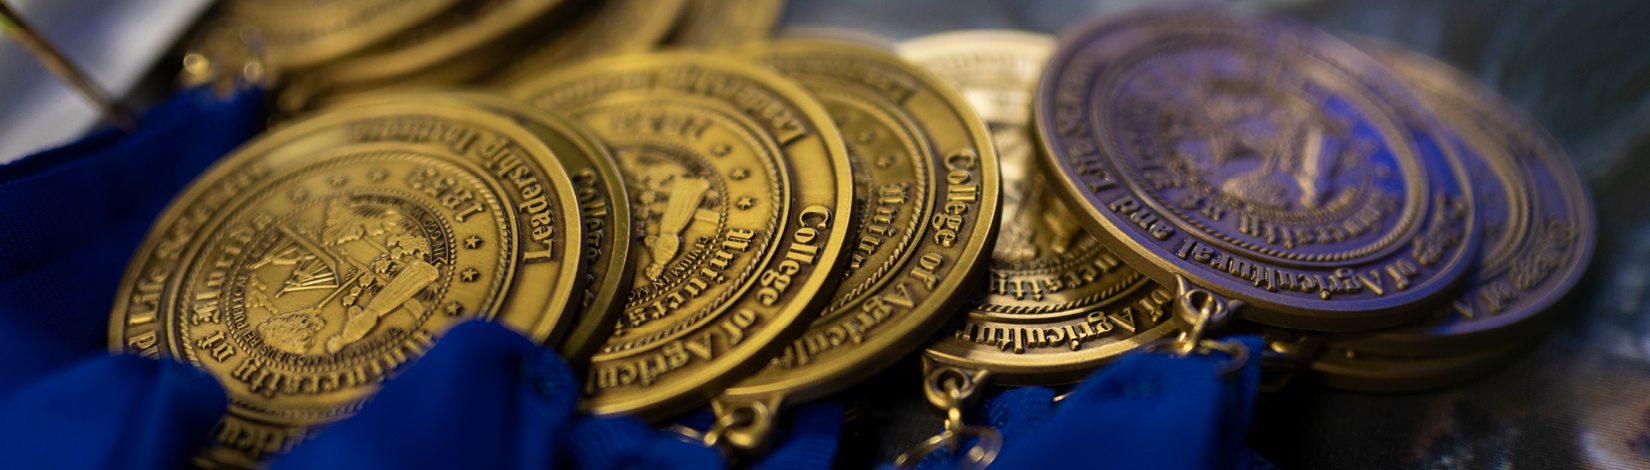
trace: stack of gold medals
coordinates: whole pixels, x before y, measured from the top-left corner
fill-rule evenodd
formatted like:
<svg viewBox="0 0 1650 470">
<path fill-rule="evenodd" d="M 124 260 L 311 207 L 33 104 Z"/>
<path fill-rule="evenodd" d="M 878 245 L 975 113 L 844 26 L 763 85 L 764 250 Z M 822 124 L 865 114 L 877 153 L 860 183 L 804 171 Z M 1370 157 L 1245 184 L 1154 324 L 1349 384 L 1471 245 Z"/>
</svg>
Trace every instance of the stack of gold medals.
<svg viewBox="0 0 1650 470">
<path fill-rule="evenodd" d="M 913 354 L 922 355 L 925 395 L 948 418 L 945 430 L 906 457 L 973 439 L 972 463 L 990 463 L 996 432 L 961 424 L 968 405 L 991 387 L 1069 384 L 1131 351 L 1248 355 L 1219 336 L 1261 333 L 1270 386 L 1294 375 L 1357 391 L 1405 391 L 1450 385 L 1501 364 L 1535 340 L 1554 315 L 1543 311 L 1574 284 L 1591 256 L 1595 228 L 1587 194 L 1562 151 L 1533 120 L 1472 78 L 1423 56 L 1365 40 L 1356 47 L 1296 22 L 1208 8 L 1138 10 L 1074 27 L 1058 47 L 1050 36 L 1016 31 L 958 31 L 881 45 L 844 39 L 768 39 L 783 6 L 777 0 L 227 0 L 185 59 L 185 82 L 270 85 L 278 112 L 269 131 L 224 158 L 171 203 L 131 262 L 110 323 L 113 349 L 191 362 L 219 379 L 232 403 L 198 464 L 255 468 L 360 409 L 383 383 L 427 352 L 453 325 L 476 318 L 499 322 L 561 353 L 582 375 L 583 411 L 662 421 L 709 404 L 718 418 L 708 431 L 681 430 L 709 445 L 748 456 L 762 453 L 785 409 L 839 392 Z"/>
</svg>

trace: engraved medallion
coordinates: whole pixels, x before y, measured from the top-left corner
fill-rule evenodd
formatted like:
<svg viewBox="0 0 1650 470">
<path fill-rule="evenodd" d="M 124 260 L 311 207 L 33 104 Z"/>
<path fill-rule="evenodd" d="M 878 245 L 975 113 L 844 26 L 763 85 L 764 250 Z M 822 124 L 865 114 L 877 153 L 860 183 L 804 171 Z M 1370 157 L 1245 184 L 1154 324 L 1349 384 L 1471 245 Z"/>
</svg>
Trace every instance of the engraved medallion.
<svg viewBox="0 0 1650 470">
<path fill-rule="evenodd" d="M 995 384 L 1047 385 L 1077 381 L 1094 368 L 1142 344 L 1164 338 L 1178 331 L 1163 312 L 1172 293 L 1120 261 L 1077 223 L 1064 204 L 1051 194 L 1033 156 L 1036 151 L 1029 126 L 1031 94 L 1044 64 L 1056 45 L 1053 38 L 1042 34 L 1004 30 L 977 30 L 935 34 L 899 43 L 900 54 L 952 81 L 988 122 L 1002 162 L 1004 214 L 986 276 L 958 314 L 928 348 L 926 354 L 941 363 L 965 369 L 993 371 Z"/>
<path fill-rule="evenodd" d="M 536 136 L 503 118 L 464 108 L 398 104 L 342 110 L 297 122 L 247 144 L 200 177 L 162 214 L 128 269 L 111 318 L 111 348 L 151 357 L 167 356 L 198 366 L 224 384 L 230 397 L 230 411 L 214 431 L 202 465 L 253 466 L 266 456 L 287 452 L 317 427 L 352 415 L 377 391 L 379 384 L 422 355 L 452 326 L 473 318 L 493 319 L 542 341 L 568 329 L 568 303 L 581 288 L 583 257 L 576 256 L 582 233 L 573 187 Z"/>
<path fill-rule="evenodd" d="M 288 70 L 310 68 L 372 46 L 426 21 L 459 4 L 461 0 L 232 0 L 224 5 L 224 14 L 244 21 L 256 28 L 262 40 L 268 66 L 280 70 Z"/>
<path fill-rule="evenodd" d="M 854 165 L 856 192 L 861 195 L 845 274 L 824 314 L 757 373 L 737 383 L 714 401 L 718 415 L 740 414 L 744 410 L 766 418 L 723 432 L 728 442 L 741 449 L 760 448 L 771 432 L 772 419 L 781 407 L 824 397 L 876 374 L 927 341 L 963 300 L 962 291 L 974 285 L 983 269 L 1000 208 L 998 161 L 987 129 L 965 100 L 938 78 L 889 53 L 847 43 L 811 40 L 769 42 L 749 49 L 748 56 L 801 82 L 826 107 L 844 136 Z"/>
<path fill-rule="evenodd" d="M 1472 262 L 1480 232 L 1466 173 L 1442 127 L 1374 60 L 1346 44 L 1301 24 L 1207 8 L 1141 10 L 1078 30 L 1054 55 L 1038 89 L 1033 115 L 1046 156 L 1042 159 L 1057 177 L 1053 185 L 1091 232 L 1127 263 L 1164 285 L 1176 285 L 1182 275 L 1193 285 L 1246 304 L 1240 317 L 1276 327 L 1349 332 L 1392 326 L 1416 319 L 1441 302 Z"/>
<path fill-rule="evenodd" d="M 1426 107 L 1455 132 L 1459 153 L 1474 181 L 1476 207 L 1485 227 L 1477 261 L 1464 289 L 1448 305 L 1416 324 L 1363 336 L 1331 339 L 1330 346 L 1372 353 L 1411 355 L 1461 354 L 1500 346 L 1539 334 L 1540 316 L 1575 284 L 1589 263 L 1597 236 L 1594 214 L 1585 188 L 1562 149 L 1533 118 L 1469 76 L 1425 56 L 1387 46 L 1365 44 L 1366 48 L 1411 86 Z"/>
<path fill-rule="evenodd" d="M 489 83 L 504 85 L 514 85 L 557 68 L 583 59 L 647 51 L 653 48 L 665 39 L 689 0 L 605 0 L 584 6 L 585 10 L 576 14 L 569 20 L 546 29 L 551 35 L 538 39 L 534 44 L 511 59 L 510 65 L 490 78 Z"/>
<path fill-rule="evenodd" d="M 513 92 L 540 107 L 562 110 L 585 122 L 609 146 L 627 183 L 634 215 L 636 276 L 620 326 L 595 357 L 585 381 L 586 408 L 597 414 L 631 413 L 655 420 L 691 409 L 759 367 L 804 330 L 831 299 L 827 294 L 841 281 L 854 194 L 848 156 L 830 116 L 798 84 L 758 67 L 696 53 L 658 53 L 597 60 L 530 80 Z"/>
<path fill-rule="evenodd" d="M 670 42 L 679 46 L 713 48 L 733 46 L 768 38 L 782 15 L 785 4 L 785 0 L 690 0 L 682 19 Z"/>
<path fill-rule="evenodd" d="M 538 136 L 549 148 L 573 182 L 583 218 L 584 237 L 580 249 L 587 265 L 583 296 L 579 304 L 582 313 L 559 347 L 560 355 L 577 369 L 582 369 L 585 362 L 607 339 L 624 306 L 634 274 L 630 254 L 631 212 L 628 194 L 618 168 L 603 142 L 583 125 L 559 113 L 541 109 L 519 100 L 489 93 L 461 91 L 443 91 L 434 93 L 392 94 L 357 98 L 365 101 L 348 103 L 360 105 L 376 101 L 422 101 L 474 107 L 509 118 Z"/>
<path fill-rule="evenodd" d="M 277 103 L 282 112 L 297 113 L 330 96 L 394 88 L 424 88 L 462 83 L 482 78 L 514 57 L 520 45 L 560 18 L 550 13 L 565 0 L 475 0 L 463 2 L 433 19 L 400 32 L 396 35 L 340 60 L 300 74 L 281 93 Z"/>
</svg>

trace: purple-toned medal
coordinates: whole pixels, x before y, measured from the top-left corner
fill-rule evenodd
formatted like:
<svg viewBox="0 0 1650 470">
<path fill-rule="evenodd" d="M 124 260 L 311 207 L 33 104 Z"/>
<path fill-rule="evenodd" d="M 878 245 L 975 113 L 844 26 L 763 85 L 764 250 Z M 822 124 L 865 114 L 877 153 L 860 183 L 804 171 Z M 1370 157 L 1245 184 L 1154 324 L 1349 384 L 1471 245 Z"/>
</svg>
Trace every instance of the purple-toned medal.
<svg viewBox="0 0 1650 470">
<path fill-rule="evenodd" d="M 1372 58 L 1327 34 L 1297 23 L 1207 8 L 1143 10 L 1110 18 L 1066 35 L 1037 88 L 1034 117 L 1052 181 L 1085 225 L 1125 261 L 1162 284 L 1180 286 L 1174 311 L 1183 328 L 1200 327 L 1195 317 L 1244 319 L 1272 326 L 1325 331 L 1355 331 L 1400 325 L 1435 310 L 1474 260 L 1480 231 L 1467 175 L 1442 127 L 1402 85 Z"/>
<path fill-rule="evenodd" d="M 1324 354 L 1311 365 L 1316 377 L 1329 386 L 1369 391 L 1398 391 L 1437 387 L 1472 378 L 1512 358 L 1562 313 L 1549 308 L 1577 282 L 1590 260 L 1595 244 L 1597 225 L 1585 188 L 1562 150 L 1534 119 L 1471 77 L 1427 57 L 1380 44 L 1362 44 L 1414 90 L 1426 106 L 1454 131 L 1462 158 L 1474 182 L 1478 212 L 1484 224 L 1484 241 L 1464 289 L 1445 305 L 1416 323 L 1393 329 L 1331 338 Z"/>
</svg>

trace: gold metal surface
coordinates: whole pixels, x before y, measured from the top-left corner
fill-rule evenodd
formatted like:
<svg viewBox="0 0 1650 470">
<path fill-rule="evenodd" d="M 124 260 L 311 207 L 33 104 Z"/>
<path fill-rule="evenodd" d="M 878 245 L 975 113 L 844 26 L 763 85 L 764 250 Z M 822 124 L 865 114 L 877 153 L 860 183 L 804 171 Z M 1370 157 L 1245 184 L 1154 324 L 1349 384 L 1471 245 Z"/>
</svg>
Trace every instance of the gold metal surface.
<svg viewBox="0 0 1650 470">
<path fill-rule="evenodd" d="M 574 183 L 583 219 L 584 231 L 580 252 L 587 262 L 585 289 L 580 303 L 581 313 L 574 327 L 560 343 L 558 350 L 566 361 L 577 370 L 582 370 L 590 357 L 607 339 L 622 310 L 634 276 L 634 266 L 631 255 L 631 208 L 628 194 L 616 163 L 606 146 L 593 132 L 569 116 L 536 107 L 524 101 L 488 92 L 448 90 L 424 93 L 392 93 L 359 95 L 340 105 L 354 106 L 397 101 L 428 102 L 472 107 L 504 116 L 533 132 L 548 146 Z"/>
<path fill-rule="evenodd" d="M 783 12 L 785 5 L 785 0 L 690 0 L 686 10 L 670 41 L 674 45 L 689 47 L 722 48 L 770 38 Z"/>
<path fill-rule="evenodd" d="M 695 407 L 758 368 L 804 330 L 831 298 L 827 295 L 842 279 L 854 194 L 848 154 L 828 113 L 798 84 L 759 67 L 704 54 L 677 52 L 633 55 L 592 61 L 530 80 L 512 92 L 542 108 L 563 110 L 583 121 L 609 145 L 626 180 L 632 200 L 636 230 L 644 245 L 635 249 L 637 276 L 620 326 L 595 358 L 585 381 L 585 408 L 599 415 L 629 413 L 656 420 Z"/>
<path fill-rule="evenodd" d="M 467 0 L 436 18 L 411 28 L 366 49 L 311 71 L 300 73 L 281 94 L 278 104 L 283 112 L 298 113 L 325 96 L 373 90 L 453 85 L 481 79 L 513 58 L 521 46 L 559 19 L 551 10 L 559 10 L 563 0 Z"/>
<path fill-rule="evenodd" d="M 1031 94 L 1043 64 L 1055 46 L 1052 36 L 1000 29 L 941 33 L 899 43 L 900 54 L 950 80 L 987 121 L 1001 159 L 1004 207 L 1000 231 L 989 261 L 989 273 L 948 327 L 928 347 L 927 355 L 947 365 L 970 370 L 991 370 L 999 384 L 1049 385 L 1074 382 L 1098 366 L 1150 342 L 1168 337 L 1177 331 L 1165 312 L 1172 293 L 1125 265 L 1076 222 L 1073 215 L 1052 194 L 1033 158 L 1036 151 L 1028 124 Z"/>
<path fill-rule="evenodd" d="M 425 353 L 451 327 L 470 318 L 492 318 L 539 341 L 557 337 L 571 327 L 570 304 L 582 287 L 584 258 L 577 255 L 583 227 L 572 183 L 535 135 L 505 118 L 463 107 L 395 104 L 341 110 L 298 121 L 252 141 L 207 171 L 167 208 L 130 264 L 111 316 L 110 337 L 112 350 L 190 362 L 225 384 L 231 404 L 201 463 L 251 467 L 267 456 L 287 452 L 320 426 L 352 415 L 377 391 L 379 384 Z"/>
<path fill-rule="evenodd" d="M 267 65 L 278 70 L 296 70 L 310 68 L 365 49 L 432 19 L 460 4 L 464 0 L 229 0 L 222 6 L 224 15 L 243 20 L 258 30 L 264 42 Z"/>
<path fill-rule="evenodd" d="M 999 164 L 987 128 L 965 100 L 939 78 L 889 53 L 841 42 L 787 39 L 750 47 L 746 55 L 797 80 L 818 98 L 843 132 L 854 165 L 856 189 L 862 201 L 850 245 L 848 271 L 833 295 L 828 310 L 762 370 L 738 383 L 716 399 L 719 409 L 739 409 L 742 404 L 804 402 L 832 394 L 879 372 L 926 342 L 964 300 L 964 290 L 977 284 L 992 241 L 1000 208 Z M 757 430 L 771 427 L 760 422 L 725 432 L 731 445 L 744 450 L 760 449 L 769 435 Z"/>
<path fill-rule="evenodd" d="M 652 49 L 665 39 L 689 0 L 602 0 L 586 7 L 586 10 L 568 21 L 549 28 L 550 34 L 536 41 L 535 45 L 513 58 L 510 65 L 489 78 L 488 82 L 499 85 L 512 86 L 524 80 L 584 59 L 647 51 Z"/>
</svg>

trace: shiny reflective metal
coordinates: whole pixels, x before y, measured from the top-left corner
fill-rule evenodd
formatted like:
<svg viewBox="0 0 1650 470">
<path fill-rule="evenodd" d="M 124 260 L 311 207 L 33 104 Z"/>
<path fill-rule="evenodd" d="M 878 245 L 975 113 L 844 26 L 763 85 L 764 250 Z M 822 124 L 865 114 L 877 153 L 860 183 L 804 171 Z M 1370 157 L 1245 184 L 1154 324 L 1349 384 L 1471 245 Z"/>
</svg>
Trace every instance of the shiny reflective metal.
<svg viewBox="0 0 1650 470">
<path fill-rule="evenodd" d="M 466 0 L 435 18 L 400 31 L 393 36 L 314 69 L 296 73 L 278 96 L 277 105 L 282 112 L 294 114 L 334 99 L 338 96 L 371 91 L 427 89 L 485 80 L 489 74 L 515 59 L 524 45 L 561 20 L 564 0 Z"/>
<path fill-rule="evenodd" d="M 963 409 L 972 408 L 982 395 L 981 391 L 991 377 L 991 372 L 982 370 L 965 370 L 939 363 L 928 356 L 923 356 L 924 391 L 930 403 L 945 415 L 944 431 L 918 444 L 896 458 L 894 465 L 899 468 L 912 468 L 930 454 L 943 448 L 953 455 L 970 439 L 974 439 L 974 445 L 961 455 L 956 464 L 960 469 L 982 469 L 987 467 L 1000 452 L 1003 444 L 1001 434 L 991 427 L 967 425 L 964 419 Z"/>
<path fill-rule="evenodd" d="M 249 142 L 203 174 L 167 207 L 130 263 L 110 319 L 111 350 L 191 362 L 225 385 L 231 406 L 201 458 L 202 463 L 249 467 L 292 448 L 320 427 L 355 414 L 387 379 L 424 354 L 451 327 L 475 317 L 496 321 L 541 341 L 562 335 L 571 327 L 585 264 L 577 249 L 584 235 L 573 184 L 537 136 L 507 119 L 467 107 L 399 103 L 345 109 L 296 121 Z"/>
<path fill-rule="evenodd" d="M 1143 9 L 1107 18 L 1073 32 L 1054 55 L 1037 91 L 1034 118 L 1057 193 L 1081 214 L 1078 218 L 1125 262 L 1163 284 L 1183 275 L 1201 288 L 1248 303 L 1239 317 L 1272 326 L 1327 331 L 1352 331 L 1394 326 L 1413 320 L 1441 304 L 1469 268 L 1482 231 L 1468 176 L 1449 141 L 1449 134 L 1402 85 L 1372 58 L 1322 32 L 1287 20 L 1257 17 L 1209 7 Z"/>
<path fill-rule="evenodd" d="M 675 45 L 687 47 L 723 48 L 766 39 L 770 37 L 784 10 L 786 0 L 690 0 L 670 42 Z"/>
<path fill-rule="evenodd" d="M 584 2 L 577 11 L 566 18 L 545 28 L 548 35 L 532 40 L 527 48 L 511 50 L 515 55 L 505 67 L 488 77 L 484 82 L 505 87 L 514 86 L 529 78 L 550 72 L 555 69 L 584 59 L 648 51 L 663 42 L 688 4 L 690 0 L 605 0 L 598 2 Z"/>
<path fill-rule="evenodd" d="M 366 49 L 438 17 L 464 2 L 460 0 L 228 0 L 221 6 L 223 14 L 246 22 L 258 30 L 266 49 L 266 65 L 280 71 L 308 69 Z"/>
<path fill-rule="evenodd" d="M 943 33 L 910 40 L 897 46 L 902 55 L 950 80 L 987 121 L 1002 163 L 1004 209 L 1000 232 L 990 256 L 988 272 L 953 320 L 929 346 L 924 354 L 942 363 L 968 370 L 991 370 L 995 383 L 1006 385 L 1051 385 L 1075 382 L 1097 367 L 1143 345 L 1173 335 L 1177 330 L 1166 314 L 1173 294 L 1123 263 L 1078 224 L 1065 205 L 1055 198 L 1036 163 L 1029 116 L 1032 90 L 1054 43 L 1053 37 L 1020 31 L 980 30 Z"/>
<path fill-rule="evenodd" d="M 562 338 L 541 339 L 559 346 L 558 350 L 564 359 L 579 371 L 606 340 L 623 309 L 632 284 L 635 267 L 630 253 L 633 244 L 630 199 L 616 162 L 604 143 L 590 130 L 568 115 L 535 107 L 526 102 L 489 92 L 454 90 L 421 93 L 391 93 L 355 95 L 339 106 L 356 106 L 396 101 L 425 102 L 476 108 L 508 118 L 537 135 L 550 149 L 575 186 L 584 232 L 578 248 L 580 256 L 586 258 L 585 287 L 578 304 L 580 312 L 573 328 Z"/>
<path fill-rule="evenodd" d="M 1487 228 L 1473 271 L 1468 276 L 1465 288 L 1443 307 L 1414 324 L 1364 335 L 1332 338 L 1332 346 L 1367 353 L 1418 356 L 1452 355 L 1499 348 L 1538 336 L 1545 327 L 1567 314 L 1549 308 L 1574 286 L 1590 263 L 1597 238 L 1597 220 L 1585 186 L 1574 170 L 1567 155 L 1538 122 L 1485 85 L 1441 62 L 1390 46 L 1367 42 L 1361 44 L 1410 85 L 1425 105 L 1459 137 L 1454 142 L 1474 181 L 1478 211 Z"/>
<path fill-rule="evenodd" d="M 961 304 L 967 289 L 977 285 L 994 238 L 1000 206 L 999 163 L 985 124 L 943 80 L 890 53 L 840 41 L 783 40 L 753 45 L 744 54 L 797 80 L 821 102 L 843 133 L 855 173 L 855 184 L 862 200 L 851 238 L 847 273 L 830 297 L 829 306 L 801 337 L 791 342 L 761 370 L 730 387 L 713 401 L 719 414 L 755 408 L 773 410 L 726 432 L 730 443 L 743 452 L 761 452 L 772 436 L 772 418 L 781 407 L 824 397 L 873 376 L 924 344 Z"/>
<path fill-rule="evenodd" d="M 676 52 L 629 55 L 587 62 L 526 81 L 512 93 L 543 108 L 563 111 L 581 120 L 607 143 L 618 162 L 633 201 L 634 225 L 644 246 L 635 249 L 637 275 L 622 322 L 595 358 L 585 382 L 585 408 L 597 414 L 636 414 L 646 419 L 661 419 L 697 406 L 759 368 L 804 331 L 832 299 L 829 294 L 844 276 L 855 193 L 847 151 L 829 113 L 797 83 L 760 67 L 707 54 Z"/>
</svg>

